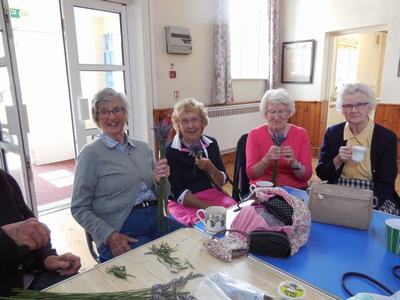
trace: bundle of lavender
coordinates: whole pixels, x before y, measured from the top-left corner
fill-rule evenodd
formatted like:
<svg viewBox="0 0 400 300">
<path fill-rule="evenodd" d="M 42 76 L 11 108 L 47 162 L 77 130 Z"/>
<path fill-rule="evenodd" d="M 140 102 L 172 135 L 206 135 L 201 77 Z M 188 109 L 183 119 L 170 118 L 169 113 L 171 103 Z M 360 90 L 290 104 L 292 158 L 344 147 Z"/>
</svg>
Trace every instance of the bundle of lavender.
<svg viewBox="0 0 400 300">
<path fill-rule="evenodd" d="M 273 133 L 271 138 L 275 146 L 281 147 L 284 141 L 285 141 L 285 137 L 284 133 L 280 132 L 276 133 Z M 273 171 L 272 177 L 271 181 L 272 181 L 274 187 L 278 186 L 277 185 L 278 166 L 278 160 L 274 160 Z"/>
<path fill-rule="evenodd" d="M 166 157 L 166 146 L 168 139 L 169 135 L 173 125 L 169 118 L 165 118 L 158 122 L 157 122 L 154 128 L 155 138 L 159 145 L 158 159 L 162 159 Z M 166 178 L 162 176 L 159 186 L 160 186 L 158 200 L 158 227 L 160 231 L 164 231 L 167 225 L 166 222 L 165 217 L 169 216 L 169 213 L 167 203 L 167 197 Z"/>
<path fill-rule="evenodd" d="M 119 292 L 97 293 L 57 293 L 31 290 L 17 289 L 14 290 L 17 294 L 8 298 L 0 297 L 0 299 L 8 299 L 23 300 L 27 299 L 50 300 L 81 300 L 79 299 L 88 300 L 86 299 L 95 300 L 126 300 L 143 299 L 166 300 L 193 300 L 197 299 L 188 292 L 180 291 L 180 289 L 184 287 L 188 281 L 202 276 L 202 274 L 195 274 L 191 273 L 186 276 L 179 277 L 172 280 L 166 284 L 156 284 L 149 288 L 143 289 L 131 290 Z"/>
</svg>

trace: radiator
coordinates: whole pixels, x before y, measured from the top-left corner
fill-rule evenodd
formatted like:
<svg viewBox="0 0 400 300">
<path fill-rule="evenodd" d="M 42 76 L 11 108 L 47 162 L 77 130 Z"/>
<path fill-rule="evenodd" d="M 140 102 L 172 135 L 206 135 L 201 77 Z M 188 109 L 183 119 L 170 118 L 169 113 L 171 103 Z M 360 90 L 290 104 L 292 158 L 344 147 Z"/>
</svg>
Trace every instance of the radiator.
<svg viewBox="0 0 400 300">
<path fill-rule="evenodd" d="M 259 102 L 255 103 L 233 104 L 232 105 L 216 106 L 206 107 L 210 121 L 204 132 L 207 135 L 214 137 L 218 142 L 220 150 L 223 154 L 235 151 L 237 142 L 241 135 L 249 132 L 249 130 L 260 125 L 265 122 L 259 111 Z"/>
</svg>

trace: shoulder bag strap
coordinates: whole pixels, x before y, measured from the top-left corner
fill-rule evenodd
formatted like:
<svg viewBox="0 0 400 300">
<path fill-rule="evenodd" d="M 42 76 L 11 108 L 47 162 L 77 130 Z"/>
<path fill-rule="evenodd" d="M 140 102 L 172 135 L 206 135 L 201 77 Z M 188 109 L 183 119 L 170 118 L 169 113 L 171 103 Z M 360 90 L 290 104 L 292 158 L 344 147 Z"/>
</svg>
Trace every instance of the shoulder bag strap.
<svg viewBox="0 0 400 300">
<path fill-rule="evenodd" d="M 393 295 L 393 292 L 387 287 L 380 282 L 369 276 L 365 274 L 356 272 L 347 272 L 343 274 L 341 283 L 343 288 L 347 293 L 350 296 L 354 296 L 354 294 L 350 292 L 345 283 L 345 280 L 350 277 L 356 277 L 360 278 L 365 279 L 368 281 L 369 281 L 380 288 L 384 291 L 388 293 L 389 295 Z M 396 267 L 398 267 L 400 270 L 400 266 L 397 266 L 393 268 L 393 272 L 394 272 Z M 399 277 L 397 276 L 399 275 L 395 274 L 396 277 Z"/>
</svg>

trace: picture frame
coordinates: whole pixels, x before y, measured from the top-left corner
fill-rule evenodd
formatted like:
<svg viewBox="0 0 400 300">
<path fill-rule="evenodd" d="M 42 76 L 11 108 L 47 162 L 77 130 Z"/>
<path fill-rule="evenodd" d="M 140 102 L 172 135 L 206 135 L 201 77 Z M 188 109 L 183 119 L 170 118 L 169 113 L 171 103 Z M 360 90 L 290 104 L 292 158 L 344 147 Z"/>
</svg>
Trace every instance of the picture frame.
<svg viewBox="0 0 400 300">
<path fill-rule="evenodd" d="M 312 83 L 313 81 L 314 58 L 315 54 L 315 48 L 316 40 L 301 40 L 297 41 L 283 42 L 282 45 L 282 53 L 281 76 L 281 83 L 294 83 L 299 84 Z"/>
</svg>

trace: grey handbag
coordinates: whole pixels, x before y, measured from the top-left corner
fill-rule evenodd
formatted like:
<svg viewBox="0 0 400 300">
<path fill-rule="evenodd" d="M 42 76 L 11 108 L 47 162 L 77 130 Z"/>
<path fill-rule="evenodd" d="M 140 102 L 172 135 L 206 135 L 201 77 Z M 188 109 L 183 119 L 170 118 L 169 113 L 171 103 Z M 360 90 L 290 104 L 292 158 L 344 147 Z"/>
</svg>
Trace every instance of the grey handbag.
<svg viewBox="0 0 400 300">
<path fill-rule="evenodd" d="M 374 199 L 372 190 L 338 185 L 323 183 L 313 183 L 310 189 L 309 196 L 309 201 L 308 205 L 311 212 L 311 217 L 313 221 L 324 223 L 337 225 L 365 230 L 368 229 L 372 216 L 373 203 Z"/>
</svg>

